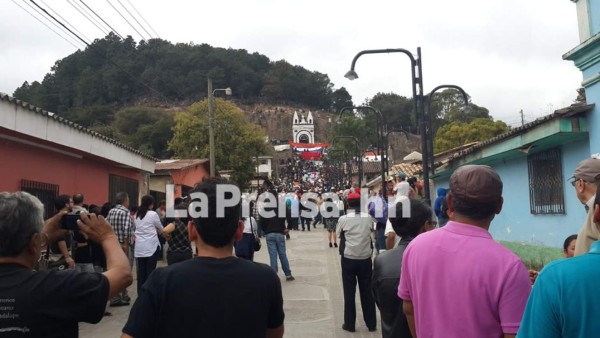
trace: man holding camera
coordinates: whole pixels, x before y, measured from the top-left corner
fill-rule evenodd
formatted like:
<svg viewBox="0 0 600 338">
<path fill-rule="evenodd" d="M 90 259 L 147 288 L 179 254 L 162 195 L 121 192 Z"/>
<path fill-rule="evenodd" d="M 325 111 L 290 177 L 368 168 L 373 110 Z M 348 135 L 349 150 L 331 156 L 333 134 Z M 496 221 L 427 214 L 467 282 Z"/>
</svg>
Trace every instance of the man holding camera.
<svg viewBox="0 0 600 338">
<path fill-rule="evenodd" d="M 78 321 L 96 323 L 101 320 L 108 297 L 116 294 L 132 283 L 132 277 L 127 258 L 124 254 L 110 225 L 104 219 L 93 214 L 82 213 L 78 222 L 80 231 L 94 241 L 102 245 L 107 259 L 107 270 L 104 274 L 79 272 L 71 269 L 62 270 L 33 271 L 33 267 L 40 258 L 41 250 L 47 246 L 48 242 L 52 242 L 64 235 L 65 230 L 60 229 L 61 220 L 67 213 L 64 211 L 43 222 L 43 205 L 37 198 L 25 192 L 8 193 L 0 191 L 0 332 L 9 337 L 39 336 L 66 337 L 78 337 Z"/>
</svg>

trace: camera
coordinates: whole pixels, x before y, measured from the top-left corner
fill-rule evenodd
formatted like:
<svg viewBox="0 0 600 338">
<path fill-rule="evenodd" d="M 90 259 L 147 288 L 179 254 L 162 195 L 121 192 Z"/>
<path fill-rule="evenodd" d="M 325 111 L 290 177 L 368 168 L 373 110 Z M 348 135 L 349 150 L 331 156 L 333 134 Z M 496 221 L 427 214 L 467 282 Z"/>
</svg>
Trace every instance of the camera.
<svg viewBox="0 0 600 338">
<path fill-rule="evenodd" d="M 77 231 L 79 230 L 78 223 L 77 225 L 77 220 L 80 219 L 80 214 L 66 214 L 68 215 L 64 215 L 61 221 L 61 228 L 66 230 Z"/>
</svg>

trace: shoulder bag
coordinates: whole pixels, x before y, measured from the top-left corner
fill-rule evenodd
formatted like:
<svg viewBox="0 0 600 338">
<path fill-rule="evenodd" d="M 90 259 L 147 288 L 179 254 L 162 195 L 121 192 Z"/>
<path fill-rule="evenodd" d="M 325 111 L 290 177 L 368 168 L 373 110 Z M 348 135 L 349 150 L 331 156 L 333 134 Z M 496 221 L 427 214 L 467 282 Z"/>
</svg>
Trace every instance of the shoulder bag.
<svg viewBox="0 0 600 338">
<path fill-rule="evenodd" d="M 260 251 L 262 245 L 260 239 L 257 235 L 253 228 L 252 223 L 252 217 L 249 217 L 248 219 L 250 223 L 251 229 L 251 231 L 253 235 L 254 240 L 253 243 L 253 248 L 255 252 Z"/>
</svg>

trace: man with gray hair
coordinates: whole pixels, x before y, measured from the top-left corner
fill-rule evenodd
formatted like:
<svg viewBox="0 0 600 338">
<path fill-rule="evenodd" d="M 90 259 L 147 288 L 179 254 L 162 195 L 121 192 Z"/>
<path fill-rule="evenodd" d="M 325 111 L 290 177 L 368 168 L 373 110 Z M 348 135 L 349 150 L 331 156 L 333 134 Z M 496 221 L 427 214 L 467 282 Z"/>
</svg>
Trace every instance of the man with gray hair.
<svg viewBox="0 0 600 338">
<path fill-rule="evenodd" d="M 575 189 L 577 197 L 586 208 L 587 216 L 579 232 L 575 248 L 575 256 L 586 254 L 590 249 L 592 243 L 600 238 L 600 231 L 593 221 L 593 211 L 594 200 L 597 193 L 597 187 L 595 181 L 595 177 L 600 174 L 600 154 L 596 154 L 589 158 L 584 160 L 579 163 L 570 179 L 572 184 Z"/>
<path fill-rule="evenodd" d="M 8 193 L 0 191 L 0 306 L 3 310 L 0 314 L 0 332 L 9 336 L 32 336 L 78 337 L 78 321 L 96 323 L 101 320 L 108 297 L 113 296 L 132 283 L 132 278 L 126 257 L 123 253 L 115 235 L 110 226 L 104 219 L 93 214 L 82 213 L 78 222 L 80 231 L 97 243 L 101 244 L 107 259 L 107 270 L 104 274 L 80 272 L 70 269 L 59 271 L 54 270 L 34 271 L 33 266 L 39 260 L 43 247 L 64 235 L 65 231 L 60 229 L 61 220 L 66 214 L 65 210 L 44 222 L 43 217 L 43 205 L 37 198 L 25 192 Z"/>
<path fill-rule="evenodd" d="M 130 268 L 133 268 L 133 260 L 134 256 L 133 251 L 134 240 L 133 233 L 133 223 L 131 214 L 129 209 L 129 195 L 125 192 L 120 192 L 116 194 L 116 206 L 110 210 L 106 220 L 111 224 L 114 231 L 120 244 L 122 249 L 128 257 Z M 125 289 L 118 295 L 110 299 L 110 306 L 126 306 L 130 304 L 130 298 L 128 295 L 127 289 Z"/>
</svg>

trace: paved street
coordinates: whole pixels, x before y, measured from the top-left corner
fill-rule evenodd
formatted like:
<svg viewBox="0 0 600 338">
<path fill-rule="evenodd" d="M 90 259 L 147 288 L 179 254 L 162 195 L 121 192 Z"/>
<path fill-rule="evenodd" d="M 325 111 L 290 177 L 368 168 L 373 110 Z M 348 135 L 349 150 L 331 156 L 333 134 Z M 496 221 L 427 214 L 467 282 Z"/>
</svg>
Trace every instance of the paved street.
<svg viewBox="0 0 600 338">
<path fill-rule="evenodd" d="M 285 315 L 285 337 L 381 337 L 379 318 L 378 320 L 378 331 L 370 333 L 362 320 L 362 314 L 357 289 L 357 312 L 356 333 L 350 333 L 342 330 L 343 316 L 343 297 L 339 256 L 337 248 L 328 248 L 326 231 L 319 224 L 319 228 L 310 232 L 295 231 L 291 233 L 292 239 L 287 242 L 287 252 L 292 272 L 296 279 L 292 282 L 286 282 L 280 268 L 280 277 L 282 281 Z M 80 324 L 80 336 L 93 338 L 118 337 L 127 318 L 130 307 L 109 308 L 113 315 L 105 318 L 97 325 L 85 324 Z M 256 261 L 268 264 L 268 255 L 265 242 L 263 237 L 263 247 L 256 257 Z M 135 298 L 135 282 L 130 289 L 133 298 Z"/>
</svg>

